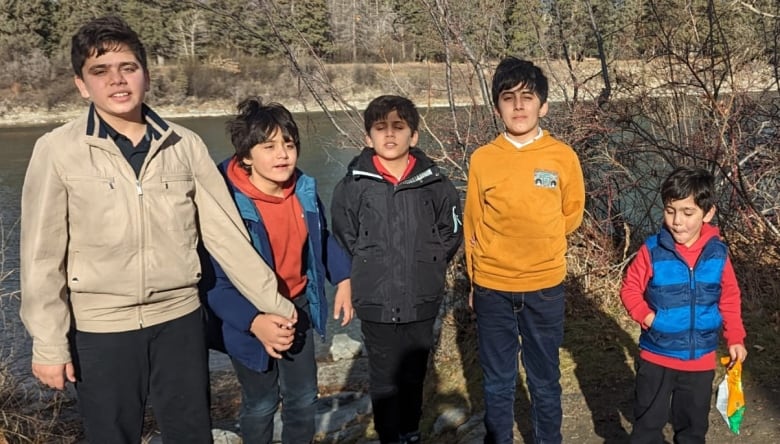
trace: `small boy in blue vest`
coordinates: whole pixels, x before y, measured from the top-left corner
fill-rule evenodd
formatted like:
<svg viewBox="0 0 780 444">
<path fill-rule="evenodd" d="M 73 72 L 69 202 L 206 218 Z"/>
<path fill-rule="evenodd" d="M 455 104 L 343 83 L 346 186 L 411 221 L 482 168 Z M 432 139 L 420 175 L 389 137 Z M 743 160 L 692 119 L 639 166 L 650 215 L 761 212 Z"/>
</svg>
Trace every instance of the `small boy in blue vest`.
<svg viewBox="0 0 780 444">
<path fill-rule="evenodd" d="M 719 334 L 722 326 L 731 360 L 743 362 L 747 355 L 744 339 L 746 335 L 741 316 L 741 295 L 726 245 L 720 238 L 718 229 L 710 224 L 715 212 L 714 176 L 700 168 L 678 167 L 664 181 L 661 188 L 664 222 L 660 232 L 648 238 L 629 267 L 621 288 L 621 299 L 630 316 L 641 325 L 634 405 L 635 421 L 631 436 L 631 444 L 664 442 L 663 429 L 668 420 L 672 422 L 675 442 L 704 443 L 707 431 Z"/>
</svg>

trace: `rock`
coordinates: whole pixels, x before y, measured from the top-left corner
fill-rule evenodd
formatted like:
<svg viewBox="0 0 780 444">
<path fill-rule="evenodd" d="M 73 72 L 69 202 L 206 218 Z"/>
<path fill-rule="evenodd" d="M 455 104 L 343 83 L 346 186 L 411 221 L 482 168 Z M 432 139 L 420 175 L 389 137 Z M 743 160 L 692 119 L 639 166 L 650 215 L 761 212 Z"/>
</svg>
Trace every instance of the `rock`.
<svg viewBox="0 0 780 444">
<path fill-rule="evenodd" d="M 242 439 L 235 433 L 230 431 L 218 429 L 212 429 L 213 444 L 242 444 Z M 163 440 L 160 434 L 156 434 L 143 442 L 151 444 L 163 444 Z"/>
<path fill-rule="evenodd" d="M 352 359 L 361 355 L 363 347 L 362 342 L 352 339 L 346 334 L 337 334 L 333 336 L 332 343 L 330 350 L 331 357 L 335 361 L 346 359 Z"/>
<path fill-rule="evenodd" d="M 447 430 L 452 430 L 456 429 L 467 421 L 470 413 L 467 409 L 460 407 L 446 409 L 435 421 L 433 427 L 433 435 L 438 435 Z"/>
<path fill-rule="evenodd" d="M 479 414 L 471 416 L 468 421 L 458 427 L 456 435 L 457 437 L 457 444 L 480 444 L 484 441 L 485 431 L 483 418 L 484 414 L 483 412 Z"/>
<path fill-rule="evenodd" d="M 212 429 L 213 444 L 242 444 L 242 439 L 235 433 L 230 431 L 217 429 Z"/>
<path fill-rule="evenodd" d="M 371 412 L 371 404 L 370 397 L 365 394 L 356 392 L 343 392 L 330 396 L 324 397 L 319 399 L 317 404 L 316 425 L 316 433 L 321 434 L 331 434 L 344 428 L 345 425 L 351 424 L 361 417 Z"/>
</svg>

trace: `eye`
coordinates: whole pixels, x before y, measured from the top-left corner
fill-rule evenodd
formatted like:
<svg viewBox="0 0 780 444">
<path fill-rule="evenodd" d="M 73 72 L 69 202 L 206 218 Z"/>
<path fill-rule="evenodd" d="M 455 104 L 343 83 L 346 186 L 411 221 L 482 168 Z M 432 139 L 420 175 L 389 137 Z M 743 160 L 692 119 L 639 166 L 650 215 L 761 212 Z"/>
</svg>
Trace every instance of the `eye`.
<svg viewBox="0 0 780 444">
<path fill-rule="evenodd" d="M 293 143 L 289 143 L 285 144 L 286 149 L 291 150 L 295 150 L 296 148 L 295 144 Z"/>
</svg>

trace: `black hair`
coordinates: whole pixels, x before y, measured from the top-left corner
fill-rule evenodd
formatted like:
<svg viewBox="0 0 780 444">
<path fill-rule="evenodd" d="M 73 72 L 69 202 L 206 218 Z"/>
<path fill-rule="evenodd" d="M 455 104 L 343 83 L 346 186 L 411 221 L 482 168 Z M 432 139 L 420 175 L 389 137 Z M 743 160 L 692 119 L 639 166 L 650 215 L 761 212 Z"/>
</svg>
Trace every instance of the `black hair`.
<svg viewBox="0 0 780 444">
<path fill-rule="evenodd" d="M 227 122 L 226 128 L 235 150 L 235 156 L 243 168 L 248 169 L 241 161 L 249 156 L 252 148 L 259 144 L 268 141 L 278 129 L 286 142 L 293 142 L 296 148 L 296 152 L 300 154 L 300 141 L 298 127 L 290 111 L 281 104 L 274 102 L 263 104 L 261 97 L 248 97 L 238 104 L 238 115 Z"/>
<path fill-rule="evenodd" d="M 100 56 L 108 52 L 119 50 L 123 44 L 133 53 L 140 63 L 143 70 L 148 73 L 146 53 L 137 33 L 124 21 L 119 16 L 104 16 L 92 20 L 83 25 L 71 38 L 71 62 L 76 76 L 82 77 L 82 69 L 87 59 L 93 55 Z"/>
<path fill-rule="evenodd" d="M 706 213 L 715 206 L 714 176 L 708 171 L 704 169 L 682 166 L 674 169 L 664 181 L 661 187 L 661 195 L 664 206 L 668 205 L 673 201 L 685 199 L 692 196 L 695 203 L 700 208 Z"/>
<path fill-rule="evenodd" d="M 408 124 L 413 134 L 418 131 L 420 116 L 413 102 L 407 98 L 395 95 L 382 95 L 372 100 L 364 111 L 364 127 L 368 135 L 374 123 L 385 120 L 392 111 L 396 111 L 399 117 Z"/>
<path fill-rule="evenodd" d="M 498 108 L 498 98 L 501 93 L 520 85 L 529 90 L 537 96 L 543 105 L 547 100 L 549 88 L 548 81 L 541 69 L 529 61 L 510 56 L 501 60 L 494 73 L 492 84 L 492 98 L 494 107 Z"/>
</svg>

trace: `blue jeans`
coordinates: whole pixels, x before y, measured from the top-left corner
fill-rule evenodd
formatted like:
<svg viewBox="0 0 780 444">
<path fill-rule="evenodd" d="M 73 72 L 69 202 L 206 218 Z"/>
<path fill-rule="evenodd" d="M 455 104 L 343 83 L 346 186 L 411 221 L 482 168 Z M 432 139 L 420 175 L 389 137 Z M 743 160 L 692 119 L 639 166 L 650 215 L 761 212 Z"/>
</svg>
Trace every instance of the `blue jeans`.
<svg viewBox="0 0 780 444">
<path fill-rule="evenodd" d="M 308 310 L 305 306 L 298 309 L 298 322 L 296 326 L 296 335 L 293 346 L 283 354 L 283 359 L 271 359 L 270 369 L 264 372 L 258 372 L 248 368 L 235 359 L 231 359 L 241 386 L 242 400 L 239 420 L 243 444 L 271 444 L 274 433 L 274 416 L 281 400 L 282 406 L 282 444 L 303 444 L 312 442 L 315 431 L 316 400 L 318 391 L 317 372 L 313 340 L 313 333 Z M 294 301 L 299 306 L 298 299 L 306 297 L 302 295 Z"/>
<path fill-rule="evenodd" d="M 483 371 L 483 384 L 485 408 L 486 443 L 512 444 L 513 440 L 514 404 L 518 370 L 518 354 L 522 349 L 522 361 L 526 374 L 526 380 L 531 402 L 531 420 L 535 443 L 562 443 L 561 430 L 562 418 L 559 355 L 559 349 L 563 341 L 565 297 L 564 287 L 560 284 L 551 288 L 527 292 L 511 292 L 492 290 L 475 285 L 473 302 L 477 320 L 478 339 L 480 363 Z"/>
</svg>

